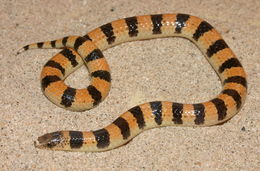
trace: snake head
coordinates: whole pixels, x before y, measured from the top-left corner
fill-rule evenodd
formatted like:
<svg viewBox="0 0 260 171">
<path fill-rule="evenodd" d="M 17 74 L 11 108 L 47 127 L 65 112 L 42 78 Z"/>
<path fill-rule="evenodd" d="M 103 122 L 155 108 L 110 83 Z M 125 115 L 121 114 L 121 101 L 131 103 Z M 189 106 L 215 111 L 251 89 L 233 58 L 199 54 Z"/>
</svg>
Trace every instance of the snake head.
<svg viewBox="0 0 260 171">
<path fill-rule="evenodd" d="M 63 135 L 61 131 L 57 131 L 57 132 L 48 133 L 43 135 L 43 136 L 38 137 L 37 141 L 34 142 L 34 146 L 37 148 L 44 149 L 48 149 L 53 150 L 57 148 L 63 144 L 64 140 Z"/>
</svg>

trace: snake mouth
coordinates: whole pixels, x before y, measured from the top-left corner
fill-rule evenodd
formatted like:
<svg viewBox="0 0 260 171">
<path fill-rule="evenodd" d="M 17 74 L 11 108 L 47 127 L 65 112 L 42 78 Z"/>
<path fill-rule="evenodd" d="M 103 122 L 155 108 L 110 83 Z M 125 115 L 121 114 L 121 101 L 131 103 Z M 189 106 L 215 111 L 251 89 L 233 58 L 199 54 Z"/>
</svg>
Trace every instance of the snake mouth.
<svg viewBox="0 0 260 171">
<path fill-rule="evenodd" d="M 61 143 L 62 139 L 62 133 L 59 131 L 55 132 L 49 133 L 43 135 L 43 136 L 38 137 L 37 141 L 34 141 L 34 145 L 36 148 L 43 149 L 52 149 L 56 146 Z"/>
</svg>

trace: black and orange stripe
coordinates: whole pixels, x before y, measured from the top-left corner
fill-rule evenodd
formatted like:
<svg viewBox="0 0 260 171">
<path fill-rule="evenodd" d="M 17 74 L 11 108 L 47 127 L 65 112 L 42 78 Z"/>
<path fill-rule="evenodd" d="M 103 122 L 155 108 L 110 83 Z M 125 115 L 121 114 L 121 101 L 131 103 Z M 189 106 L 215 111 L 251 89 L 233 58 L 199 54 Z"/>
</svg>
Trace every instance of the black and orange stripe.
<svg viewBox="0 0 260 171">
<path fill-rule="evenodd" d="M 128 31 L 129 37 L 136 37 L 138 34 L 138 24 L 137 17 L 128 17 L 130 18 L 125 18 L 125 21 L 128 27 Z"/>
<path fill-rule="evenodd" d="M 100 28 L 104 34 L 107 38 L 106 41 L 107 39 L 108 44 L 111 44 L 115 41 L 116 37 L 114 35 L 113 28 L 111 23 L 107 23 L 109 24 L 106 24 L 100 27 Z"/>
</svg>

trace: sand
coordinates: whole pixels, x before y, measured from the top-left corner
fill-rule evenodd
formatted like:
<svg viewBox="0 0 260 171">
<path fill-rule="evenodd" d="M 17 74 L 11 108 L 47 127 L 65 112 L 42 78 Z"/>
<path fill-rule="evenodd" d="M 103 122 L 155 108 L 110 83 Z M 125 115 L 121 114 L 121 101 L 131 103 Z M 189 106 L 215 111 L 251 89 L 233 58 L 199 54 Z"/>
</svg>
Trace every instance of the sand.
<svg viewBox="0 0 260 171">
<path fill-rule="evenodd" d="M 0 170 L 168 170 L 260 170 L 259 136 L 260 84 L 260 45 L 260 0 L 235 0 L 231 1 L 215 0 L 208 1 L 190 0 L 163 0 L 159 1 L 133 0 L 102 1 L 98 0 L 62 1 L 34 0 L 1 0 L 0 11 L 1 24 L 0 57 L 0 85 L 1 89 L 0 94 Z M 111 48 L 104 52 L 112 71 L 112 88 L 108 97 L 97 107 L 92 110 L 84 112 L 70 112 L 56 106 L 47 100 L 41 91 L 39 76 L 43 65 L 52 56 L 60 50 L 34 50 L 23 53 L 17 56 L 16 51 L 21 47 L 29 43 L 55 39 L 70 35 L 84 35 L 89 31 L 101 25 L 116 19 L 137 15 L 161 13 L 177 13 L 179 12 L 195 15 L 205 19 L 221 32 L 225 40 L 237 55 L 247 72 L 249 88 L 246 103 L 240 112 L 225 124 L 211 127 L 166 127 L 149 130 L 139 135 L 126 145 L 110 151 L 98 153 L 78 153 L 34 149 L 33 142 L 42 134 L 58 130 L 94 130 L 107 125 L 129 108 L 141 103 L 154 100 L 167 100 L 186 103 L 199 102 L 211 99 L 221 91 L 221 85 L 218 77 L 196 46 L 187 40 L 180 38 L 169 38 L 127 43 Z M 73 87 L 82 88 L 89 84 L 86 67 L 82 67 L 65 81 Z"/>
</svg>

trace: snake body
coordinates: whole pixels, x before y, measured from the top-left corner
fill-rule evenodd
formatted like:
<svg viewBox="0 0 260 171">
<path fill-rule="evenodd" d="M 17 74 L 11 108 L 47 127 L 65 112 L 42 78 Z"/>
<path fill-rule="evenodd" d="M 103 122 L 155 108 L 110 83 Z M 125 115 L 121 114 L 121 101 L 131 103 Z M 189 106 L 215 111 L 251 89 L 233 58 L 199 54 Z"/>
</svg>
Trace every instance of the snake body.
<svg viewBox="0 0 260 171">
<path fill-rule="evenodd" d="M 77 36 L 70 36 L 57 40 L 35 43 L 23 47 L 19 52 L 35 48 L 64 48 L 62 51 L 50 59 L 45 65 L 41 74 L 41 81 L 42 89 L 47 98 L 57 105 L 66 109 L 74 111 L 83 111 L 92 108 L 102 101 L 107 96 L 110 89 L 111 79 L 109 67 L 102 53 L 106 49 L 121 43 L 130 41 L 156 38 L 177 36 L 186 38 L 194 42 L 203 53 L 220 78 L 224 89 L 213 99 L 202 103 L 192 104 L 186 104 L 164 101 L 155 101 L 146 103 L 133 107 L 118 117 L 113 123 L 99 130 L 82 132 L 80 131 L 58 131 L 46 134 L 38 138 L 35 144 L 36 147 L 44 149 L 76 151 L 104 151 L 118 147 L 126 143 L 143 131 L 151 128 L 174 125 L 179 126 L 208 126 L 221 123 L 233 117 L 241 108 L 244 103 L 247 92 L 247 86 L 246 75 L 242 65 L 217 31 L 207 22 L 197 17 L 185 14 L 158 14 L 154 15 L 137 16 L 121 19 L 111 22 L 93 30 L 83 37 Z M 84 64 L 85 64 L 89 70 L 91 81 L 89 86 L 84 89 L 75 89 L 66 85 L 63 79 Z"/>
</svg>

